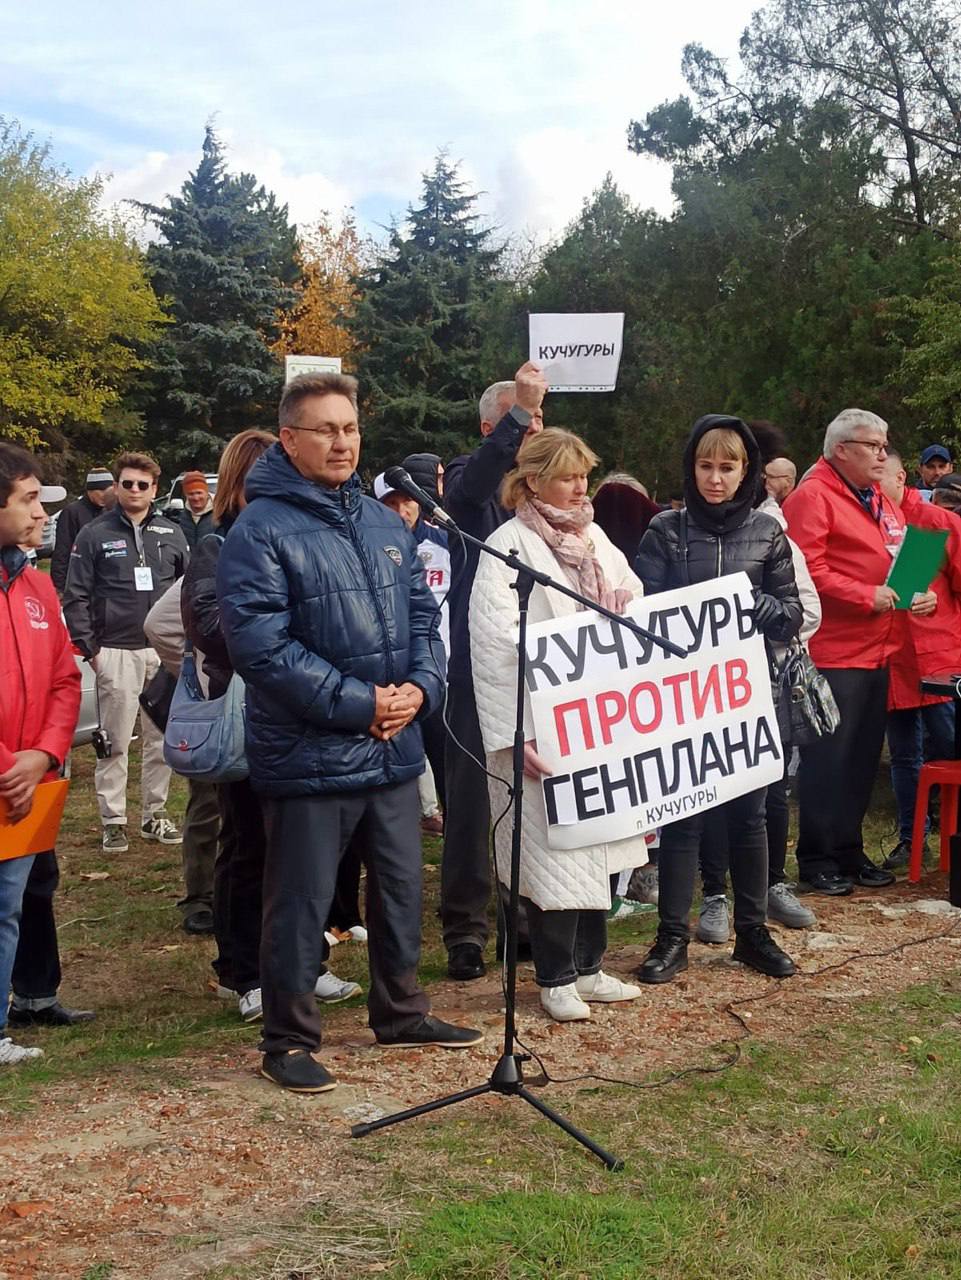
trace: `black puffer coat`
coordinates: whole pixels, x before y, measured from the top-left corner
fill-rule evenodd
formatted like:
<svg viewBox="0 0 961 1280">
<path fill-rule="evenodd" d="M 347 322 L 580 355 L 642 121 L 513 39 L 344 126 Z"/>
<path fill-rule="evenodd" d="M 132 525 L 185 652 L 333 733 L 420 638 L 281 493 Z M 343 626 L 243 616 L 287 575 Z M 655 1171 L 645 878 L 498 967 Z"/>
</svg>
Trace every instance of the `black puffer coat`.
<svg viewBox="0 0 961 1280">
<path fill-rule="evenodd" d="M 759 628 L 773 642 L 787 642 L 800 630 L 803 614 L 795 579 L 791 551 L 782 529 L 773 517 L 753 509 L 760 464 L 758 447 L 748 427 L 739 419 L 722 415 L 707 415 L 696 422 L 685 451 L 685 511 L 664 511 L 654 517 L 642 539 L 634 565 L 648 595 L 742 571 L 747 573 L 753 586 L 777 604 L 772 617 Z M 748 471 L 732 501 L 720 504 L 707 504 L 697 491 L 694 481 L 694 459 L 697 442 L 706 431 L 716 427 L 733 429 L 743 437 L 748 455 Z"/>
<path fill-rule="evenodd" d="M 444 651 L 438 635 L 438 615 L 412 536 L 399 516 L 380 503 L 363 496 L 356 475 L 336 490 L 305 480 L 276 443 L 254 464 L 244 485 L 248 506 L 241 512 L 222 546 L 217 566 L 217 587 L 223 631 L 232 665 L 247 683 L 247 747 L 252 787 L 265 796 L 284 797 L 354 790 L 413 779 L 423 771 L 424 755 L 420 728 L 416 721 L 385 743 L 369 734 L 375 707 L 374 686 L 411 681 L 425 692 L 419 719 L 441 705 L 444 686 Z"/>
<path fill-rule="evenodd" d="M 192 555 L 190 564 L 184 578 L 181 594 L 181 611 L 185 634 L 193 647 L 204 654 L 203 669 L 209 680 L 209 697 L 221 697 L 228 687 L 233 672 L 221 623 L 220 607 L 216 592 L 217 565 L 224 539 L 233 523 L 233 518 L 226 518 L 219 527 L 202 538 Z"/>
</svg>

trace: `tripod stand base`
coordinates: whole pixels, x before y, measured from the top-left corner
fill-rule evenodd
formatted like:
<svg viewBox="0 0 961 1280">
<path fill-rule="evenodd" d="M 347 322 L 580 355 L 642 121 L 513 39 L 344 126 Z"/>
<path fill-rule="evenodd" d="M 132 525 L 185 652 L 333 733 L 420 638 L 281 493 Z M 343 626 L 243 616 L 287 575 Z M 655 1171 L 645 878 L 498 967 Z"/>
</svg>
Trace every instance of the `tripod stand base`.
<svg viewBox="0 0 961 1280">
<path fill-rule="evenodd" d="M 381 1129 L 409 1120 L 488 1093 L 497 1093 L 521 1098 L 541 1114 L 598 1157 L 611 1172 L 620 1172 L 624 1166 L 623 1161 L 612 1155 L 528 1090 L 523 1082 L 522 1059 L 519 1055 L 503 1055 L 496 1064 L 489 1080 L 485 1083 L 373 1121 L 351 1126 L 351 1137 L 359 1138 Z"/>
</svg>

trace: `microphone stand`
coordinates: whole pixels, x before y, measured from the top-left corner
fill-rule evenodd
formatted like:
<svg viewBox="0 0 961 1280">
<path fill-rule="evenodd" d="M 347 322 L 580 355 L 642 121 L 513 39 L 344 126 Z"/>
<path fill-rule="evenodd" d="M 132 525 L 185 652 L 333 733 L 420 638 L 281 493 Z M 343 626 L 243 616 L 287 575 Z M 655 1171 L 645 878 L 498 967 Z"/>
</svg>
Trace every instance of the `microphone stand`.
<svg viewBox="0 0 961 1280">
<path fill-rule="evenodd" d="M 519 559 L 515 552 L 505 553 L 462 531 L 448 516 L 442 522 L 464 541 L 499 559 L 518 573 L 513 588 L 518 594 L 519 618 L 516 700 L 512 763 L 512 836 L 510 866 L 509 901 L 506 924 L 505 957 L 506 965 L 503 1051 L 487 1082 L 381 1118 L 351 1126 L 351 1137 L 359 1138 L 382 1129 L 485 1094 L 494 1093 L 520 1098 L 594 1154 L 613 1172 L 623 1170 L 623 1161 L 606 1150 L 528 1090 L 524 1082 L 522 1065 L 531 1055 L 515 1053 L 515 1021 L 519 896 L 524 765 L 524 701 L 527 663 L 526 640 L 530 596 L 535 583 L 557 591 L 679 657 L 686 654 L 677 644 L 644 628 L 632 620 L 600 606 Z M 437 508 L 433 502 L 420 502 L 424 507 Z"/>
</svg>

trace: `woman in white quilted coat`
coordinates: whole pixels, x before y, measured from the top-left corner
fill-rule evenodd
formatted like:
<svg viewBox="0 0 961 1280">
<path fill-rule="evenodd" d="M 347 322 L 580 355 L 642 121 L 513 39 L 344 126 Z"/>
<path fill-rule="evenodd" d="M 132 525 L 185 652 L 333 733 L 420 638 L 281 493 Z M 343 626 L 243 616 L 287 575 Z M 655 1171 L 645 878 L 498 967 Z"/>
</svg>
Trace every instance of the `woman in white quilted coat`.
<svg viewBox="0 0 961 1280">
<path fill-rule="evenodd" d="M 548 771 L 531 740 L 526 743 L 520 889 L 527 913 L 532 954 L 543 1007 L 556 1021 L 589 1019 L 589 1002 L 613 1002 L 637 998 L 641 990 L 602 972 L 611 873 L 647 862 L 643 837 L 569 851 L 550 850 L 539 777 Z M 520 559 L 611 610 L 622 612 L 630 599 L 644 590 L 624 557 L 592 519 L 592 507 L 587 495 L 587 477 L 599 460 L 579 437 L 561 429 L 548 429 L 526 439 L 518 454 L 515 468 L 504 480 L 500 502 L 516 516 L 489 536 L 488 544 L 502 551 L 517 549 Z M 509 783 L 512 772 L 512 742 L 516 695 L 517 595 L 510 587 L 517 574 L 493 557 L 481 555 L 470 601 L 471 658 L 478 715 L 490 772 Z M 535 622 L 573 614 L 581 608 L 574 600 L 537 584 L 531 594 L 529 620 Z M 505 884 L 509 876 L 511 832 L 507 819 L 496 828 L 497 873 Z M 502 810 L 508 792 L 494 780 L 490 782 L 492 811 Z"/>
</svg>

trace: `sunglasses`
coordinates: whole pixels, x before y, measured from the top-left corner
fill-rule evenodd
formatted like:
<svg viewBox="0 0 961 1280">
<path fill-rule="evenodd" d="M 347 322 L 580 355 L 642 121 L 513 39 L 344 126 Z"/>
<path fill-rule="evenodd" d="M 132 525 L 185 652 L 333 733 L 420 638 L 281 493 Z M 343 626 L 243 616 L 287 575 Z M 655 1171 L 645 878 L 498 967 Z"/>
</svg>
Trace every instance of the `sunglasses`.
<svg viewBox="0 0 961 1280">
<path fill-rule="evenodd" d="M 127 490 L 132 490 L 135 488 L 144 493 L 151 488 L 154 482 L 149 481 L 126 479 L 120 481 L 121 487 Z"/>
</svg>

